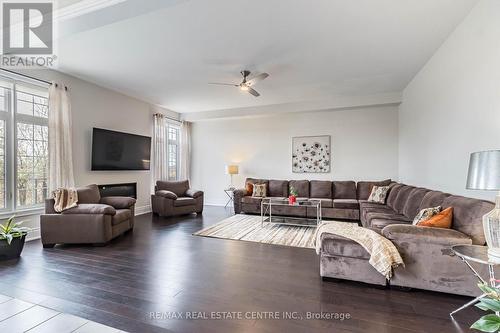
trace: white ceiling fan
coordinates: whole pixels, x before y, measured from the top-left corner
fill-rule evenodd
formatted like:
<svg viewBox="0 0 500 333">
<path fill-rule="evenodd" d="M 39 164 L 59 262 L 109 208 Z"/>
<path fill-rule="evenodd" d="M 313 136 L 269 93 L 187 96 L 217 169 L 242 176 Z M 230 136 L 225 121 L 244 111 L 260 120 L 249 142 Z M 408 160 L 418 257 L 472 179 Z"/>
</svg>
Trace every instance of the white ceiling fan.
<svg viewBox="0 0 500 333">
<path fill-rule="evenodd" d="M 252 73 L 248 70 L 244 70 L 240 72 L 243 77 L 243 78 L 242 82 L 238 84 L 220 83 L 218 83 L 212 82 L 208 84 L 217 85 L 223 85 L 239 87 L 241 91 L 245 91 L 251 94 L 256 97 L 260 96 L 260 95 L 256 90 L 252 88 L 256 83 L 265 79 L 270 75 L 267 73 L 262 73 L 248 80 L 247 81 L 247 77 Z"/>
</svg>

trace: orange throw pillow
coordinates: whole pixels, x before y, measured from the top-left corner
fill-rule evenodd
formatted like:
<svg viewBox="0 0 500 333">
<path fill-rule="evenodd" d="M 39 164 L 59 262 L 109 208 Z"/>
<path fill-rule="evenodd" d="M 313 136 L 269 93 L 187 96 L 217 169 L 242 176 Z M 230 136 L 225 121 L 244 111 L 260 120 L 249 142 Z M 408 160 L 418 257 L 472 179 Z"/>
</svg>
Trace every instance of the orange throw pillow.
<svg viewBox="0 0 500 333">
<path fill-rule="evenodd" d="M 249 182 L 247 182 L 245 186 L 247 193 L 247 195 L 252 195 L 253 191 L 253 184 Z"/>
<path fill-rule="evenodd" d="M 426 220 L 422 221 L 417 224 L 419 226 L 430 227 L 445 228 L 450 229 L 452 224 L 453 209 L 454 208 L 450 207 L 445 209 L 439 213 Z"/>
</svg>

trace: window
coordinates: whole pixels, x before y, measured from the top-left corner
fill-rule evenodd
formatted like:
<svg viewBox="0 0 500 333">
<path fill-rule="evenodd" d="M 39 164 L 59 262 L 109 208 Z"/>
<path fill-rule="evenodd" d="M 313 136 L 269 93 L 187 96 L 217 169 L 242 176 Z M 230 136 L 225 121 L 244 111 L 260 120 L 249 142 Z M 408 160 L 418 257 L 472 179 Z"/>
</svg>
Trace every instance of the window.
<svg viewBox="0 0 500 333">
<path fill-rule="evenodd" d="M 13 211 L 39 207 L 43 205 L 44 200 L 47 196 L 48 174 L 48 88 L 9 79 L 0 79 L 0 211 Z"/>
<path fill-rule="evenodd" d="M 167 159 L 168 167 L 168 180 L 179 180 L 179 150 L 180 144 L 179 146 L 180 129 L 179 127 L 168 123 L 167 129 L 168 147 Z"/>
</svg>

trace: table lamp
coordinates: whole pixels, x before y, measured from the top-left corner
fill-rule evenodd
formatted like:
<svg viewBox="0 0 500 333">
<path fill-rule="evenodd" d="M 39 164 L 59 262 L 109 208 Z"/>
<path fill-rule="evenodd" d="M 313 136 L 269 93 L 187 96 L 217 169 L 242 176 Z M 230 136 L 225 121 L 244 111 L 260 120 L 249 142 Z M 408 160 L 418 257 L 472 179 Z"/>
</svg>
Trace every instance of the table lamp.
<svg viewBox="0 0 500 333">
<path fill-rule="evenodd" d="M 230 184 L 229 189 L 234 189 L 233 182 L 233 175 L 237 175 L 239 171 L 238 165 L 226 165 L 225 168 L 225 173 L 230 175 L 231 179 L 231 183 Z"/>
<path fill-rule="evenodd" d="M 472 153 L 470 157 L 466 189 L 485 190 L 500 190 L 500 150 L 491 150 Z M 488 256 L 500 261 L 500 192 L 496 195 L 495 208 L 483 216 L 483 227 L 486 240 L 488 247 Z"/>
</svg>

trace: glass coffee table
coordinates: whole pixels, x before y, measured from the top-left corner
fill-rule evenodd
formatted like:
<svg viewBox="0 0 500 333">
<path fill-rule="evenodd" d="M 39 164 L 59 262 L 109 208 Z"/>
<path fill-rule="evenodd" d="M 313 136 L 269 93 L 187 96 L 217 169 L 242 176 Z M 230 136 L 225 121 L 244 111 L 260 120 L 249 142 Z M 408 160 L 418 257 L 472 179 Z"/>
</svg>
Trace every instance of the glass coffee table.
<svg viewBox="0 0 500 333">
<path fill-rule="evenodd" d="M 317 227 L 322 220 L 321 211 L 321 200 L 300 200 L 293 204 L 290 204 L 288 199 L 274 198 L 264 198 L 261 202 L 261 224 L 263 227 L 265 223 L 277 224 L 294 226 Z M 304 210 L 303 216 L 293 216 L 287 215 L 287 211 L 291 210 Z M 311 209 L 314 213 L 314 217 L 307 217 Z"/>
<path fill-rule="evenodd" d="M 479 282 L 484 284 L 488 284 L 492 287 L 496 288 L 497 287 L 494 268 L 500 265 L 500 261 L 492 259 L 488 255 L 488 246 L 472 245 L 456 245 L 451 247 L 452 251 L 465 263 L 471 272 L 471 273 L 475 275 Z M 471 262 L 477 263 L 488 266 L 488 279 L 483 278 L 471 264 Z M 487 295 L 486 294 L 482 294 L 449 314 L 452 316 L 456 313 L 478 302 Z"/>
</svg>

